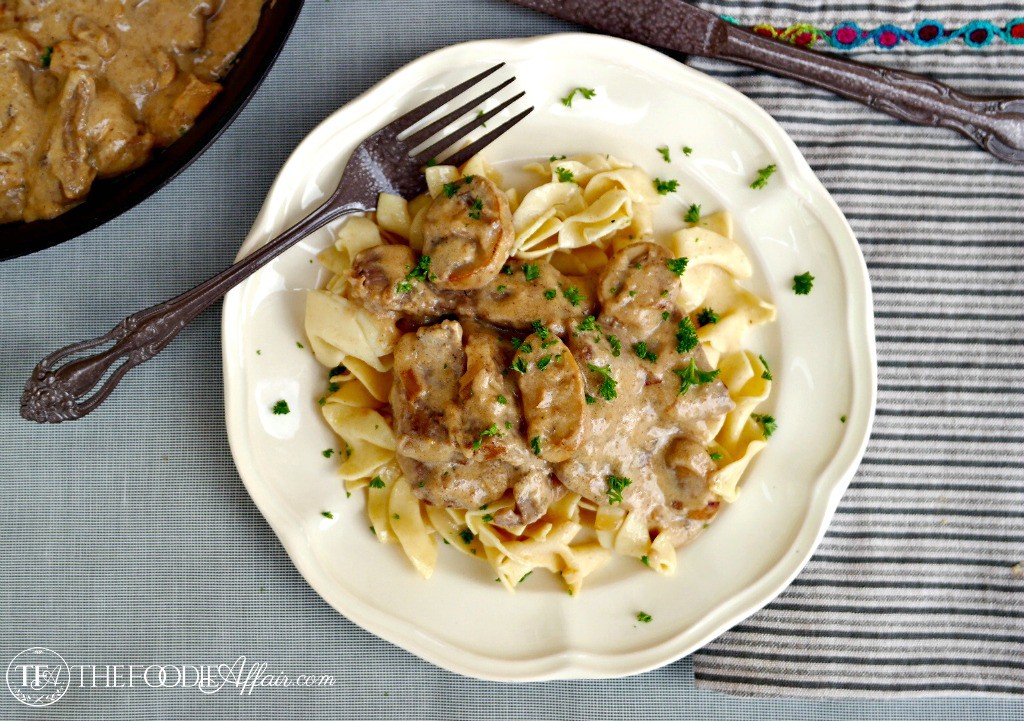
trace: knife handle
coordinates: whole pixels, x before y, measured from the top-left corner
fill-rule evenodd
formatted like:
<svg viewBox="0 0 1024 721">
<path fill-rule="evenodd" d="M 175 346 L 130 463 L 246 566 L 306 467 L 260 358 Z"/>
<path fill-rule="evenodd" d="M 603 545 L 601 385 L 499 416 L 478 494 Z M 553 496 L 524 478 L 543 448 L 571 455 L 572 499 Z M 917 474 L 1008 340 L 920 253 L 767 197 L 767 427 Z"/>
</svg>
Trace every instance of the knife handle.
<svg viewBox="0 0 1024 721">
<path fill-rule="evenodd" d="M 857 101 L 902 120 L 915 124 L 953 129 L 963 134 L 1000 159 L 1013 163 L 1024 163 L 1024 98 L 998 98 L 974 96 L 959 92 L 944 84 L 920 75 L 874 66 L 776 41 L 730 24 L 725 34 L 717 38 L 710 56 L 733 61 L 816 86 Z"/>
</svg>

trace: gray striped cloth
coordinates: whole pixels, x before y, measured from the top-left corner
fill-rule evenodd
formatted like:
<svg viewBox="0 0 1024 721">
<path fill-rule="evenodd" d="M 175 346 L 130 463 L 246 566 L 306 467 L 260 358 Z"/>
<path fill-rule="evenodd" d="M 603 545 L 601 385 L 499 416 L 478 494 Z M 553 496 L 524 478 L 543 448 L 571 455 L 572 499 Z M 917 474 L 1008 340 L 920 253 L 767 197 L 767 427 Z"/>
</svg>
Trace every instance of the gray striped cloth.
<svg viewBox="0 0 1024 721">
<path fill-rule="evenodd" d="M 865 253 L 875 295 L 879 369 L 878 414 L 866 456 L 817 553 L 789 589 L 774 602 L 694 656 L 696 686 L 741 695 L 849 696 L 1023 694 L 1024 680 L 1024 374 L 1024 168 L 1000 163 L 954 132 L 910 126 L 819 90 L 724 63 L 694 59 L 691 65 L 730 84 L 761 104 L 786 128 L 849 219 Z M 838 50 L 819 37 L 816 48 L 853 55 L 872 63 L 927 74 L 966 92 L 987 95 L 1024 95 L 1024 45 L 1017 44 L 1012 19 L 1024 15 L 1022 2 L 816 2 L 809 0 L 763 3 L 728 0 L 701 4 L 748 27 L 766 23 L 781 30 L 803 22 L 825 32 L 853 22 L 870 37 L 857 50 Z M 940 22 L 951 36 L 928 44 L 929 32 L 911 33 L 925 19 Z M 802 27 L 804 41 L 815 33 Z"/>
</svg>

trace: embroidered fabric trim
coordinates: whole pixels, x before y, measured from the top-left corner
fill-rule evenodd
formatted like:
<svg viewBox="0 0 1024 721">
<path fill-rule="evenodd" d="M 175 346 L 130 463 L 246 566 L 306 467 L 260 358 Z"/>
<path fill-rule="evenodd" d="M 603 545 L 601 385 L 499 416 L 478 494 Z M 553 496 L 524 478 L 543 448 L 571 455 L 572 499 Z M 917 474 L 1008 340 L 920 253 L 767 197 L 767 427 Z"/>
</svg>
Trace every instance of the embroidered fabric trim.
<svg viewBox="0 0 1024 721">
<path fill-rule="evenodd" d="M 1024 17 L 1017 17 L 1000 26 L 990 21 L 977 20 L 958 28 L 948 29 L 938 20 L 922 20 L 911 31 L 891 24 L 884 24 L 872 29 L 865 29 L 855 22 L 841 22 L 829 29 L 823 29 L 807 23 L 797 23 L 784 28 L 765 24 L 746 26 L 753 32 L 797 45 L 810 47 L 823 41 L 835 49 L 849 50 L 872 44 L 884 50 L 891 50 L 905 43 L 927 47 L 937 46 L 956 41 L 963 41 L 967 46 L 977 49 L 986 47 L 998 38 L 1011 45 L 1024 45 Z M 738 25 L 738 21 L 728 16 L 722 16 L 726 20 Z"/>
</svg>

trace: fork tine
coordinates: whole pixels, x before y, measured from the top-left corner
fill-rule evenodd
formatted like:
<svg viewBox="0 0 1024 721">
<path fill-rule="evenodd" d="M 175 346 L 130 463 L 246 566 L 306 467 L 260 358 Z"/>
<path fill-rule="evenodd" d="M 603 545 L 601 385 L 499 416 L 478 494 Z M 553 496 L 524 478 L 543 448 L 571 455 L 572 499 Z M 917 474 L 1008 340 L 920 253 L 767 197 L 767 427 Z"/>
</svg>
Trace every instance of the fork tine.
<svg viewBox="0 0 1024 721">
<path fill-rule="evenodd" d="M 458 151 L 444 160 L 444 164 L 460 166 L 527 116 L 535 109 L 531 106 L 493 130 L 479 138 L 470 145 Z"/>
<path fill-rule="evenodd" d="M 418 106 L 384 127 L 396 135 L 408 129 L 431 113 L 503 67 L 506 63 L 500 63 L 438 96 Z"/>
<path fill-rule="evenodd" d="M 417 161 L 424 162 L 436 158 L 439 153 L 465 137 L 474 130 L 482 125 L 513 103 L 525 96 L 525 91 L 505 101 L 485 114 L 478 116 L 472 120 L 415 155 Z"/>
<path fill-rule="evenodd" d="M 427 140 L 436 133 L 467 113 L 515 81 L 515 77 L 509 79 L 465 104 L 441 118 L 433 122 L 404 139 L 403 142 L 408 144 L 411 149 Z"/>
</svg>

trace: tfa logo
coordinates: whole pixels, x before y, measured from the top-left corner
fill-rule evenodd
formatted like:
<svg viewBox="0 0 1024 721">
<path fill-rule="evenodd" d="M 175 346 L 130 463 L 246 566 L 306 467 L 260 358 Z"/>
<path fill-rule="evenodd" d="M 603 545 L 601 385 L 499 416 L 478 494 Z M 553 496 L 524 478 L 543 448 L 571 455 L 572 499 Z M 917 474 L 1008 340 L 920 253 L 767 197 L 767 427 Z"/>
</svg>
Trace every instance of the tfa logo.
<svg viewBox="0 0 1024 721">
<path fill-rule="evenodd" d="M 6 680 L 9 690 L 19 702 L 32 707 L 44 707 L 53 704 L 63 696 L 70 686 L 71 672 L 67 663 L 57 652 L 41 647 L 33 647 L 19 653 L 10 663 L 7 669 Z"/>
</svg>

